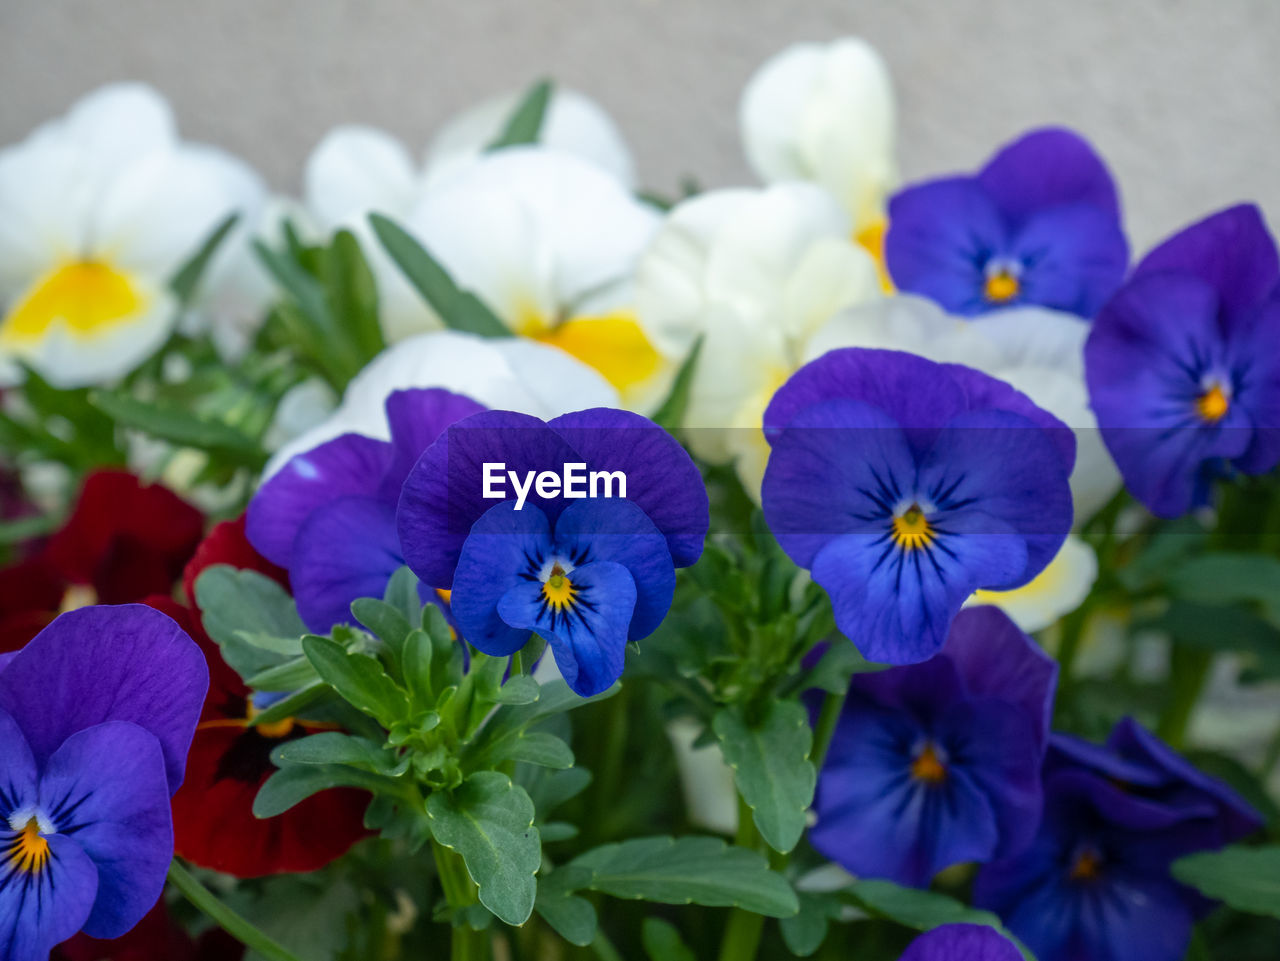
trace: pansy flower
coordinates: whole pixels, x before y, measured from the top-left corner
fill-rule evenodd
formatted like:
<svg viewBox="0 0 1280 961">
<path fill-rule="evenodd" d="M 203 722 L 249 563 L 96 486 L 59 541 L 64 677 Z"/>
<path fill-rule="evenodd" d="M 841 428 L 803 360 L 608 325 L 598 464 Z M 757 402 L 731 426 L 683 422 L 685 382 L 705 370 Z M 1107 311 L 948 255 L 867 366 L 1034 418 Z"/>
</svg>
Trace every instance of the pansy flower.
<svg viewBox="0 0 1280 961">
<path fill-rule="evenodd" d="M 391 438 L 388 442 L 358 434 L 345 434 L 295 456 L 263 484 L 248 507 L 246 526 L 249 541 L 265 558 L 287 570 L 300 616 L 309 629 L 326 634 L 336 623 L 350 623 L 350 603 L 360 597 L 381 596 L 390 577 L 405 563 L 396 534 L 395 510 L 403 481 L 420 454 L 451 422 L 484 409 L 470 398 L 438 389 L 394 391 L 385 402 Z M 431 592 L 423 588 L 424 601 L 432 598 Z"/>
<path fill-rule="evenodd" d="M 621 410 L 593 409 L 564 415 L 549 422 L 507 411 L 484 412 L 459 421 L 427 449 L 405 482 L 396 519 L 405 559 L 426 585 L 451 590 L 451 608 L 464 638 L 486 654 L 509 655 L 521 649 L 535 631 L 549 642 L 562 675 L 574 690 L 585 697 L 606 690 L 622 673 L 626 641 L 646 637 L 661 623 L 671 603 L 675 568 L 691 565 L 700 555 L 708 524 L 708 499 L 696 466 L 671 435 L 643 417 Z M 568 465 L 578 465 L 582 497 L 569 499 L 548 483 L 525 488 L 527 500 L 514 499 L 515 478 L 522 484 L 545 472 L 561 475 Z M 501 464 L 509 479 L 496 498 L 485 498 L 487 466 Z"/>
<path fill-rule="evenodd" d="M 975 905 L 994 910 L 1041 961 L 1132 961 L 1179 961 L 1185 954 L 1193 922 L 1208 905 L 1202 896 L 1171 878 L 1170 862 L 1189 853 L 1220 847 L 1257 830 L 1263 820 L 1227 786 L 1202 774 L 1132 720 L 1118 723 L 1104 749 L 1067 736 L 1055 735 L 1044 769 L 1045 813 L 1034 841 L 1021 853 L 982 868 L 974 889 Z"/>
<path fill-rule="evenodd" d="M 1106 167 L 1085 139 L 1065 129 L 1047 128 L 1031 132 L 1001 149 L 976 175 L 956 175 L 908 187 L 890 199 L 885 254 L 890 275 L 898 289 L 928 296 L 954 314 L 972 315 L 1019 304 L 1037 304 L 1090 318 L 1122 280 L 1128 263 L 1128 246 L 1122 230 L 1116 188 Z"/>
<path fill-rule="evenodd" d="M 1175 517 L 1207 502 L 1212 477 L 1234 471 L 1250 474 L 1269 472 L 1280 460 L 1280 353 L 1274 348 L 1280 336 L 1280 267 L 1276 247 L 1256 206 L 1244 205 L 1223 210 L 1179 232 L 1147 255 L 1098 315 L 1085 348 L 1088 386 L 1104 439 L 1131 492 L 1158 516 Z"/>
<path fill-rule="evenodd" d="M 937 363 L 901 352 L 852 348 L 833 351 L 801 368 L 775 395 L 764 416 L 772 448 L 762 487 L 765 518 L 785 552 L 831 594 L 837 626 L 872 661 L 901 665 L 926 660 L 941 648 L 956 614 L 974 589 L 1007 590 L 1027 583 L 1051 561 L 1071 528 L 1072 504 L 1068 480 L 1076 453 L 1072 431 L 1004 382 L 963 366 Z"/>
<path fill-rule="evenodd" d="M 1015 945 L 992 927 L 972 924 L 946 924 L 933 929 L 917 937 L 900 957 L 899 961 L 1022 961 L 1023 955 Z"/>
<path fill-rule="evenodd" d="M 165 341 L 178 318 L 178 302 L 167 286 L 176 272 L 218 225 L 234 212 L 251 221 L 263 202 L 263 187 L 251 169 L 220 151 L 179 141 L 168 105 L 151 89 L 134 83 L 102 87 L 73 106 L 66 116 L 40 127 L 23 142 L 0 151 L 0 381 L 21 379 L 15 360 L 31 365 L 56 386 L 73 387 L 108 382 L 130 371 Z M 221 272 L 236 255 L 233 239 L 244 245 L 243 230 L 217 252 L 206 282 Z"/>
<path fill-rule="evenodd" d="M 936 872 L 955 863 L 987 861 L 1018 852 L 1033 836 L 1041 805 L 1039 768 L 1045 752 L 1057 666 L 998 609 L 978 606 L 957 615 L 942 652 L 924 663 L 855 675 L 819 778 L 815 803 L 817 823 L 809 835 L 814 848 L 858 876 L 884 878 L 912 886 L 926 886 Z"/>
<path fill-rule="evenodd" d="M 170 617 L 142 605 L 86 608 L 64 614 L 0 667 L 0 850 L 0 954 L 8 961 L 45 961 L 54 945 L 82 930 L 92 937 L 117 938 L 135 926 L 159 900 L 174 847 L 169 797 L 183 781 L 187 753 L 208 684 L 208 672 L 201 651 Z"/>
</svg>

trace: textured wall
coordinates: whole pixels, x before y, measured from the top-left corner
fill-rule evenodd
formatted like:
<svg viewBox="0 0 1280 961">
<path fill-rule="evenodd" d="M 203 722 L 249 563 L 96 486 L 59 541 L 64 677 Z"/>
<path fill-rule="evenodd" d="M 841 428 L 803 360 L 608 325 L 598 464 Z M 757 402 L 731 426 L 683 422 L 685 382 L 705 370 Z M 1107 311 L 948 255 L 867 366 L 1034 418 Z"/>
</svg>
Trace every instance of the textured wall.
<svg viewBox="0 0 1280 961">
<path fill-rule="evenodd" d="M 1095 141 L 1120 176 L 1134 240 L 1140 247 L 1201 213 L 1240 199 L 1257 199 L 1280 228 L 1280 91 L 1275 60 L 1280 44 L 1280 2 L 1268 0 L 703 0 L 216 0 L 0 0 L 0 142 L 10 142 L 99 82 L 123 78 L 151 81 L 174 101 L 187 136 L 221 144 L 253 161 L 277 187 L 295 189 L 308 150 L 334 122 L 360 120 L 387 127 L 417 145 L 449 111 L 547 73 L 593 94 L 617 117 L 638 155 L 642 177 L 650 186 L 668 190 L 686 172 L 713 186 L 748 179 L 735 128 L 738 93 L 755 65 L 788 42 L 858 33 L 874 42 L 888 58 L 900 88 L 903 167 L 907 178 L 974 166 L 998 143 L 1030 125 L 1054 121 L 1076 126 Z"/>
</svg>

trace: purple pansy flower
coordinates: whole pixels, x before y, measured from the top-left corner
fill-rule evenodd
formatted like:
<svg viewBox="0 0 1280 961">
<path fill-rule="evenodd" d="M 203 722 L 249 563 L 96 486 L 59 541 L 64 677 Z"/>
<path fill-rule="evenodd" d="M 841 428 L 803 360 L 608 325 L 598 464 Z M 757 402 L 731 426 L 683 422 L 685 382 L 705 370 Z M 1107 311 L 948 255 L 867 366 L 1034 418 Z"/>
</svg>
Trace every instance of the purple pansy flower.
<svg viewBox="0 0 1280 961">
<path fill-rule="evenodd" d="M 888 269 L 897 288 L 930 297 L 952 313 L 969 316 L 1012 305 L 1037 304 L 1090 318 L 1122 280 L 1129 259 L 1115 186 L 1105 165 L 1085 140 L 1066 129 L 1034 130 L 1001 149 L 976 175 L 946 177 L 903 189 L 890 200 L 885 255 Z"/>
<path fill-rule="evenodd" d="M 644 417 L 621 410 L 593 409 L 564 415 L 551 421 L 506 411 L 483 412 L 459 421 L 428 448 L 405 482 L 397 517 L 404 558 L 426 585 L 451 591 L 451 608 L 464 638 L 486 654 L 508 655 L 522 648 L 534 630 L 548 641 L 564 678 L 577 693 L 588 696 L 607 689 L 621 674 L 626 642 L 646 636 L 659 625 L 671 603 L 675 568 L 693 564 L 700 555 L 708 524 L 708 499 L 696 466 L 672 436 Z M 501 474 L 562 473 L 566 465 L 578 464 L 584 473 L 616 473 L 625 478 L 625 497 L 613 476 L 613 495 L 570 499 L 532 486 L 523 504 L 512 498 L 514 483 L 504 486 L 506 499 L 485 498 L 485 464 L 502 465 Z"/>
<path fill-rule="evenodd" d="M 1023 955 L 1015 945 L 996 930 L 988 926 L 971 924 L 946 924 L 933 929 L 917 937 L 900 957 L 899 961 L 1023 961 Z"/>
<path fill-rule="evenodd" d="M 926 886 L 937 872 L 953 864 L 1007 856 L 1023 848 L 1033 836 L 1041 807 L 1040 766 L 1044 755 L 1058 667 L 1001 611 L 992 607 L 975 607 L 958 614 L 942 652 L 925 663 L 855 676 L 818 782 L 815 804 L 817 823 L 809 835 L 814 848 L 858 876 L 884 878 L 912 886 Z"/>
<path fill-rule="evenodd" d="M 764 516 L 785 552 L 831 594 L 837 625 L 871 661 L 894 664 L 915 663 L 932 657 L 940 648 L 961 605 L 975 589 L 1007 590 L 1027 583 L 1051 561 L 1071 528 L 1072 506 L 1068 478 L 1074 462 L 1075 442 L 1071 430 L 1004 382 L 960 365 L 941 364 L 901 352 L 852 348 L 832 351 L 802 368 L 774 395 L 763 420 L 772 448 L 762 487 Z"/>
<path fill-rule="evenodd" d="M 186 757 L 208 687 L 208 670 L 200 649 L 169 617 L 144 605 L 85 608 L 61 615 L 2 667 L 0 678 L 0 954 L 7 961 L 44 961 L 53 946 L 82 930 L 96 939 L 125 935 L 160 898 L 173 850 L 170 796 L 182 783 Z"/>
<path fill-rule="evenodd" d="M 1179 232 L 1145 257 L 1125 284 L 1100 311 L 1085 347 L 1087 384 L 1104 440 L 1132 493 L 1160 517 L 1175 517 L 1207 502 L 1211 477 L 1232 470 L 1252 474 L 1270 471 L 1280 460 L 1280 350 L 1280 267 L 1276 247 L 1256 206 L 1225 209 Z"/>
<path fill-rule="evenodd" d="M 1255 831 L 1263 820 L 1228 787 L 1200 773 L 1134 721 L 1120 721 L 1104 749 L 1061 734 L 1053 737 L 1044 770 L 1045 812 L 1036 837 L 1021 854 L 983 867 L 974 886 L 975 905 L 994 910 L 1041 961 L 1177 961 L 1184 956 L 1194 921 L 1208 905 L 1202 896 L 1172 879 L 1168 866 L 1177 858 L 1196 851 L 1218 848 Z"/>
<path fill-rule="evenodd" d="M 385 402 L 392 440 L 384 441 L 357 434 L 343 434 L 291 459 L 261 486 L 247 509 L 246 532 L 253 547 L 271 562 L 287 569 L 300 617 L 310 630 L 326 633 L 336 624 L 351 622 L 350 604 L 359 597 L 381 597 L 389 579 L 405 562 L 396 532 L 395 511 L 403 481 L 423 451 L 452 423 L 485 408 L 469 398 L 439 388 L 394 391 Z M 421 587 L 422 600 L 435 600 L 435 593 Z"/>
</svg>

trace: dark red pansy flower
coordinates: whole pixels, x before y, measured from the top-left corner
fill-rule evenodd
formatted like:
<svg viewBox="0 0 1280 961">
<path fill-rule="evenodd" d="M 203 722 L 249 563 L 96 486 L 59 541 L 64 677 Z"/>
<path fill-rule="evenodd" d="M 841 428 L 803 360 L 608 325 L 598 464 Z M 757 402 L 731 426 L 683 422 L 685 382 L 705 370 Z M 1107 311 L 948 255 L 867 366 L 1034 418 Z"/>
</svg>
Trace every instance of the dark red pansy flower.
<svg viewBox="0 0 1280 961">
<path fill-rule="evenodd" d="M 173 799 L 176 853 L 195 864 L 244 878 L 315 870 L 337 858 L 368 833 L 363 826 L 363 813 L 370 797 L 365 792 L 336 788 L 313 796 L 278 817 L 264 820 L 254 817 L 251 806 L 260 787 L 275 770 L 269 754 L 283 740 L 318 732 L 319 728 L 288 720 L 264 728 L 247 726 L 255 711 L 247 687 L 222 658 L 217 645 L 207 636 L 191 612 L 163 596 L 146 600 L 187 626 L 192 637 L 204 648 L 210 667 L 210 689 L 187 762 L 186 781 Z M 217 525 L 196 551 L 183 576 L 189 597 L 194 594 L 194 581 L 207 566 L 221 563 L 259 571 L 283 582 L 285 573 L 262 559 L 245 540 L 243 519 Z"/>
<path fill-rule="evenodd" d="M 244 956 L 244 946 L 220 929 L 214 927 L 195 940 L 173 920 L 162 900 L 128 933 L 120 938 L 108 940 L 93 939 L 81 933 L 55 948 L 49 961 L 237 961 Z"/>
</svg>

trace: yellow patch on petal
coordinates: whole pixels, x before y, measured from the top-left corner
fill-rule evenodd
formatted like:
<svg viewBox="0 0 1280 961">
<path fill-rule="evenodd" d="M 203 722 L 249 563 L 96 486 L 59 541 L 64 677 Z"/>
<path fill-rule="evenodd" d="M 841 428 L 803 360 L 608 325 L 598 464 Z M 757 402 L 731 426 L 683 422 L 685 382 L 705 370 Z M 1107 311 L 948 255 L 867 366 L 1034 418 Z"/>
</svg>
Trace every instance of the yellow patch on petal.
<svg viewBox="0 0 1280 961">
<path fill-rule="evenodd" d="M 563 609 L 573 601 L 576 590 L 571 582 L 558 563 L 553 569 L 547 581 L 543 583 L 542 592 L 545 599 L 552 609 L 557 610 Z"/>
<path fill-rule="evenodd" d="M 893 516 L 891 537 L 897 545 L 907 551 L 927 547 L 934 538 L 932 527 L 919 506 L 914 504 L 901 515 Z"/>
<path fill-rule="evenodd" d="M 854 241 L 871 255 L 875 264 L 882 291 L 887 294 L 893 293 L 895 288 L 888 271 L 884 251 L 884 242 L 888 227 L 887 217 L 881 216 L 863 228 L 855 232 Z"/>
<path fill-rule="evenodd" d="M 1197 415 L 1205 422 L 1211 424 L 1216 423 L 1226 416 L 1230 408 L 1230 397 L 1219 383 L 1213 383 L 1208 389 L 1197 398 L 1195 406 Z"/>
<path fill-rule="evenodd" d="M 39 342 L 58 324 L 62 324 L 74 336 L 85 340 L 146 312 L 149 300 L 127 275 L 104 263 L 93 261 L 79 261 L 65 264 L 46 275 L 15 304 L 0 324 L 0 342 Z"/>
<path fill-rule="evenodd" d="M 987 301 L 993 303 L 1004 303 L 1016 297 L 1020 291 L 1020 283 L 1017 277 L 1004 270 L 997 270 L 986 277 L 984 288 L 984 296 Z"/>
<path fill-rule="evenodd" d="M 1070 880 L 1077 881 L 1090 881 L 1095 880 L 1101 875 L 1102 862 L 1101 858 L 1094 850 L 1086 849 L 1078 854 L 1072 863 L 1069 873 Z"/>
<path fill-rule="evenodd" d="M 37 874 L 44 868 L 49 859 L 49 847 L 47 839 L 42 836 L 37 818 L 32 816 L 24 827 L 10 843 L 7 851 L 10 863 L 19 871 L 29 874 Z"/>
<path fill-rule="evenodd" d="M 913 760 L 910 766 L 910 776 L 915 780 L 931 786 L 936 786 L 946 780 L 947 774 L 947 767 L 940 758 L 932 744 L 926 743 L 921 751 Z"/>
<path fill-rule="evenodd" d="M 559 348 L 594 368 L 620 392 L 644 383 L 659 372 L 662 362 L 661 356 L 648 340 L 631 311 L 619 311 L 604 315 L 574 317 L 548 330 L 529 335 L 542 342 Z M 532 324 L 523 320 L 517 329 L 534 328 Z"/>
</svg>

